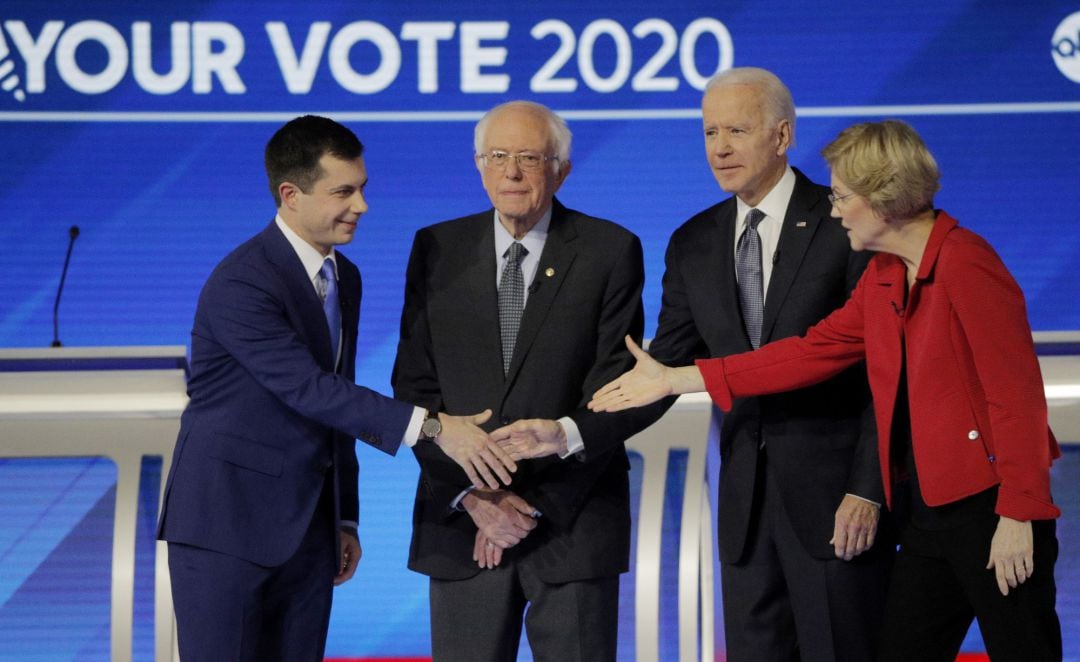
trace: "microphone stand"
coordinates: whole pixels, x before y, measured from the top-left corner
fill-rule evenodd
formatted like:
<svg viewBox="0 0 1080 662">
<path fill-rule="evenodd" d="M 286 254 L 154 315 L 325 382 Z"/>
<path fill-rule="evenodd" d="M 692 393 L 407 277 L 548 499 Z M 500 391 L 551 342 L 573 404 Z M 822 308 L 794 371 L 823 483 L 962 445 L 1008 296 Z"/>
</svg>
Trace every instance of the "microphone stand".
<svg viewBox="0 0 1080 662">
<path fill-rule="evenodd" d="M 61 347 L 62 344 L 59 338 L 58 323 L 58 312 L 62 293 L 72 253 L 75 240 L 79 235 L 80 230 L 77 225 L 72 225 L 69 230 L 69 242 L 56 297 L 53 310 L 53 328 L 54 334 L 51 347 Z"/>
</svg>

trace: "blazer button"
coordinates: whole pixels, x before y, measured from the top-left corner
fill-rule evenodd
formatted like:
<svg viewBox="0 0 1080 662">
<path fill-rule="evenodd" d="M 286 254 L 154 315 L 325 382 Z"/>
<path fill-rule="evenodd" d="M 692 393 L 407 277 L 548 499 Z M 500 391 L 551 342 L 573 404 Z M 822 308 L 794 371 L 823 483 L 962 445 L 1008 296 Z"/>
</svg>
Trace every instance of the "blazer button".
<svg viewBox="0 0 1080 662">
<path fill-rule="evenodd" d="M 968 439 L 972 441 L 975 441 L 979 439 L 979 432 L 976 430 L 971 430 L 968 434 Z"/>
</svg>

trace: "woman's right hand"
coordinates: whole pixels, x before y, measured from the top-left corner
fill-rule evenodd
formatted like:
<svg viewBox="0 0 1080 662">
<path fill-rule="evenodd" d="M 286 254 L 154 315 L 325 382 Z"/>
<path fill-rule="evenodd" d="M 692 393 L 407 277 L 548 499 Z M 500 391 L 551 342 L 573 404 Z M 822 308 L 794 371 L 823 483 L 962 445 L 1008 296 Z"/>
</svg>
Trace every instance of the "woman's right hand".
<svg viewBox="0 0 1080 662">
<path fill-rule="evenodd" d="M 696 367 L 670 368 L 659 363 L 637 345 L 629 335 L 625 339 L 627 347 L 637 362 L 634 368 L 599 389 L 588 404 L 589 409 L 599 412 L 612 412 L 647 405 L 669 395 L 704 390 L 704 382 Z"/>
</svg>

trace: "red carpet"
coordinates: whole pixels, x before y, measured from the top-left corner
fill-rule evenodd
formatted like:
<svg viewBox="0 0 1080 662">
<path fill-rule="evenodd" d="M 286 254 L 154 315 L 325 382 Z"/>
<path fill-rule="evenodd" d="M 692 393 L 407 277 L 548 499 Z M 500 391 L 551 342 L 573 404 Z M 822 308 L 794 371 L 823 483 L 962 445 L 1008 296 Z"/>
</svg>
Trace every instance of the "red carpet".
<svg viewBox="0 0 1080 662">
<path fill-rule="evenodd" d="M 431 658 L 326 658 L 325 662 L 431 662 Z M 983 652 L 962 652 L 956 657 L 956 662 L 990 662 L 989 656 Z"/>
</svg>

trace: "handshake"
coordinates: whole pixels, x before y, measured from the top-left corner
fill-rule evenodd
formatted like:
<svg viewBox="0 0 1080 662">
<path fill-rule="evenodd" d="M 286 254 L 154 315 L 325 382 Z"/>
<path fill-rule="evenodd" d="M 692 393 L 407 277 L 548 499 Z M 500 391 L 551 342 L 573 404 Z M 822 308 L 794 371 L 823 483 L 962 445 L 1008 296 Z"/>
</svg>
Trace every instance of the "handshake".
<svg viewBox="0 0 1080 662">
<path fill-rule="evenodd" d="M 498 489 L 502 485 L 511 484 L 511 474 L 517 470 L 516 461 L 567 453 L 567 438 L 560 422 L 547 419 L 523 419 L 495 430 L 489 434 L 479 427 L 490 419 L 492 413 L 490 409 L 475 415 L 454 416 L 443 413 L 438 414 L 442 429 L 433 441 L 445 454 L 462 468 L 476 488 Z"/>
<path fill-rule="evenodd" d="M 491 409 L 471 416 L 438 415 L 443 428 L 434 441 L 446 455 L 463 468 L 476 489 L 465 492 L 459 503 L 472 519 L 477 528 L 472 559 L 482 568 L 493 569 L 501 563 L 503 552 L 519 543 L 536 527 L 540 512 L 520 496 L 501 487 L 496 477 L 505 485 L 511 482 L 510 474 L 517 469 L 516 461 L 554 455 L 564 455 L 567 451 L 567 439 L 564 429 L 558 421 L 547 419 L 522 419 L 487 434 L 480 426 L 489 420 L 492 414 Z"/>
</svg>

